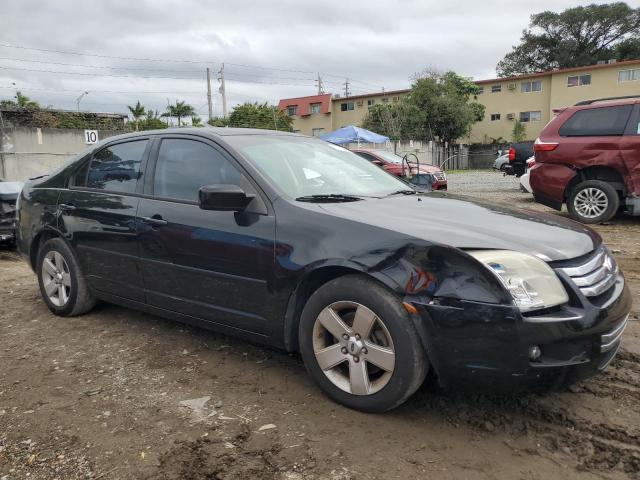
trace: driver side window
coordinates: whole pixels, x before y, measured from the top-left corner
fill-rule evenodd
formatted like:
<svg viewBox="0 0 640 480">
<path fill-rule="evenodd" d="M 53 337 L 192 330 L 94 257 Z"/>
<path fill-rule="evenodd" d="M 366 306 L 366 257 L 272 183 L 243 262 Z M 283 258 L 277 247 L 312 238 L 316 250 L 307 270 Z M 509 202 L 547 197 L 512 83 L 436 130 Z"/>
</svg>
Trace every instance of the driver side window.
<svg viewBox="0 0 640 480">
<path fill-rule="evenodd" d="M 253 192 L 253 189 L 242 173 L 233 165 L 216 149 L 200 141 L 185 139 L 168 138 L 162 140 L 155 168 L 154 183 L 154 197 L 198 202 L 198 191 L 202 186 L 217 184 L 228 184 L 237 185 L 247 192 Z"/>
</svg>

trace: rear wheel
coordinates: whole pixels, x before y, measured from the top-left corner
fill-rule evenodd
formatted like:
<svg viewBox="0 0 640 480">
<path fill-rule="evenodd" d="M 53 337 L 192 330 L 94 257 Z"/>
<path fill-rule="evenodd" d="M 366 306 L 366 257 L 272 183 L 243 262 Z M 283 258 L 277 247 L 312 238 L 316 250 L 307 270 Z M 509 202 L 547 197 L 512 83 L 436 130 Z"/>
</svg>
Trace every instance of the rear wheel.
<svg viewBox="0 0 640 480">
<path fill-rule="evenodd" d="M 312 295 L 303 311 L 299 328 L 300 350 L 308 371 L 320 388 L 332 399 L 348 407 L 368 412 L 382 412 L 400 405 L 421 385 L 428 370 L 428 361 L 412 321 L 397 296 L 376 282 L 362 275 L 348 275 L 326 283 Z"/>
<path fill-rule="evenodd" d="M 61 238 L 54 238 L 45 242 L 38 253 L 37 272 L 41 294 L 48 307 L 54 314 L 62 316 L 75 316 L 88 312 L 95 304 L 95 300 L 89 291 L 77 260 L 73 253 L 66 243 Z"/>
<path fill-rule="evenodd" d="M 567 203 L 567 207 L 571 217 L 583 223 L 592 224 L 608 221 L 615 215 L 618 210 L 620 203 L 620 199 L 618 193 L 609 183 L 599 180 L 589 180 L 576 185 L 572 190 Z"/>
</svg>

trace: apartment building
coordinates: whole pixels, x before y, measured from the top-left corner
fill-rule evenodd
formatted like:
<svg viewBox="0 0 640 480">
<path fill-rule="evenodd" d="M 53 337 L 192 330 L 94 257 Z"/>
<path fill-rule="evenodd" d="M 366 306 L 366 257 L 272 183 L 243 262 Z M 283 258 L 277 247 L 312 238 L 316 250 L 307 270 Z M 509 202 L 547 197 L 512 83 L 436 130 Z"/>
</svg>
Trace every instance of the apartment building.
<svg viewBox="0 0 640 480">
<path fill-rule="evenodd" d="M 519 119 L 525 126 L 527 139 L 536 138 L 546 123 L 552 118 L 554 109 L 572 105 L 583 100 L 632 95 L 640 95 L 640 59 L 631 61 L 600 63 L 595 65 L 543 72 L 519 76 L 475 81 L 482 91 L 476 100 L 485 106 L 485 116 L 483 120 L 475 124 L 466 143 L 489 143 L 495 140 L 511 141 L 514 122 Z M 279 107 L 293 117 L 295 130 L 308 135 L 319 135 L 350 124 L 359 125 L 370 107 L 378 103 L 397 102 L 410 90 L 399 90 L 391 92 L 382 92 L 343 98 L 329 94 L 310 97 L 293 98 L 280 100 Z"/>
</svg>

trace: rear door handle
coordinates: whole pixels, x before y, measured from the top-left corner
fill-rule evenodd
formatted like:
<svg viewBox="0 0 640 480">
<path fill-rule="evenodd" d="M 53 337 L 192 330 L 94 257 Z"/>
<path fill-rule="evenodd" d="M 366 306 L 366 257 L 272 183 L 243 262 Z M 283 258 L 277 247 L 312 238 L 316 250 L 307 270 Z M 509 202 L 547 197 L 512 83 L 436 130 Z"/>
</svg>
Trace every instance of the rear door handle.
<svg viewBox="0 0 640 480">
<path fill-rule="evenodd" d="M 162 217 L 158 215 L 157 216 L 149 217 L 141 217 L 140 219 L 144 222 L 151 225 L 156 226 L 168 225 L 168 221 L 163 219 L 162 218 Z"/>
<path fill-rule="evenodd" d="M 59 204 L 58 206 L 61 211 L 72 211 L 76 209 L 76 208 L 74 205 L 70 204 Z"/>
</svg>

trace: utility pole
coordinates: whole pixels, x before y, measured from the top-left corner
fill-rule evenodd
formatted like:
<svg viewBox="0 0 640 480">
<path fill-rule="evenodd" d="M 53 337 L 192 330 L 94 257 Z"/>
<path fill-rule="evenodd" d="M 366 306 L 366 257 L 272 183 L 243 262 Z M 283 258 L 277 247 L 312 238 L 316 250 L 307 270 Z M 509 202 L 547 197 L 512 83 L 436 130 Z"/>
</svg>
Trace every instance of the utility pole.
<svg viewBox="0 0 640 480">
<path fill-rule="evenodd" d="M 220 71 L 218 72 L 220 76 L 218 78 L 221 84 L 219 90 L 222 96 L 223 116 L 223 117 L 227 118 L 227 106 L 226 91 L 224 75 L 224 64 L 223 62 Z"/>
<path fill-rule="evenodd" d="M 211 85 L 210 68 L 208 67 L 206 68 L 207 88 L 208 112 L 208 116 L 209 120 L 212 120 L 213 116 L 212 97 L 211 89 Z"/>
<path fill-rule="evenodd" d="M 346 80 L 344 84 L 344 95 L 345 97 L 349 97 L 351 92 L 350 91 L 350 82 L 348 78 L 346 78 Z"/>
<path fill-rule="evenodd" d="M 318 71 L 318 76 L 316 82 L 316 83 L 318 87 L 318 95 L 321 95 L 325 93 L 324 90 L 324 88 L 322 78 L 319 72 Z"/>
</svg>

